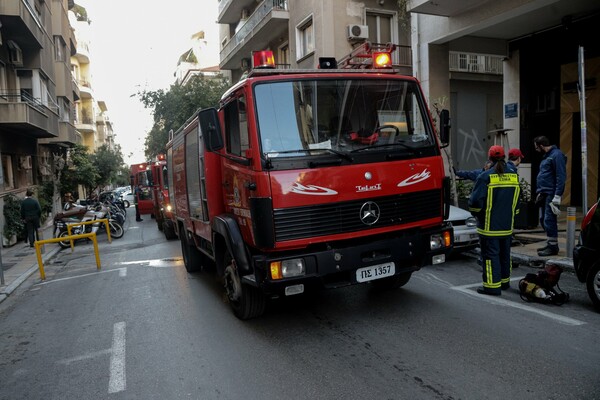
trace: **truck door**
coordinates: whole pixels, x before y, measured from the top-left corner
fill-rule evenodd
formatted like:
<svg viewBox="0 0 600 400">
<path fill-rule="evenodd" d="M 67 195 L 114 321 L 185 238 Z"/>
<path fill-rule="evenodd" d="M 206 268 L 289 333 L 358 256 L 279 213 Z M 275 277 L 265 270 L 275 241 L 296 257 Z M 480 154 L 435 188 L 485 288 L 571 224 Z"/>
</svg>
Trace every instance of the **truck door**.
<svg viewBox="0 0 600 400">
<path fill-rule="evenodd" d="M 224 160 L 223 171 L 223 182 L 226 211 L 235 216 L 245 241 L 248 243 L 252 243 L 251 232 L 252 223 L 250 215 L 250 198 L 255 195 L 255 172 L 251 167 L 251 137 L 249 130 L 246 96 L 239 92 L 223 106 L 224 116 L 225 148 L 227 156 Z"/>
</svg>

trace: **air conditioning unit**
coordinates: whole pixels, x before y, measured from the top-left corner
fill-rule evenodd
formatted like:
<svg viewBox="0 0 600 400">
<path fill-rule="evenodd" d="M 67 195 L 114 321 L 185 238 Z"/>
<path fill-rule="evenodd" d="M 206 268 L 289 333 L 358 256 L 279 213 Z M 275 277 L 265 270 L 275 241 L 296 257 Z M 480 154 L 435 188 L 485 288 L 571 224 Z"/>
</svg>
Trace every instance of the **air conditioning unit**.
<svg viewBox="0 0 600 400">
<path fill-rule="evenodd" d="M 348 28 L 348 39 L 350 40 L 363 39 L 367 39 L 369 35 L 368 28 L 368 26 L 364 25 L 359 25 L 351 24 L 353 25 L 348 25 L 347 30 Z"/>
<path fill-rule="evenodd" d="M 9 40 L 7 43 L 9 51 L 9 63 L 16 67 L 22 67 L 23 65 L 23 57 L 21 48 L 13 41 Z"/>
<path fill-rule="evenodd" d="M 32 169 L 32 159 L 30 155 L 26 156 L 20 156 L 19 163 L 21 165 L 19 165 L 21 169 L 29 170 Z"/>
</svg>

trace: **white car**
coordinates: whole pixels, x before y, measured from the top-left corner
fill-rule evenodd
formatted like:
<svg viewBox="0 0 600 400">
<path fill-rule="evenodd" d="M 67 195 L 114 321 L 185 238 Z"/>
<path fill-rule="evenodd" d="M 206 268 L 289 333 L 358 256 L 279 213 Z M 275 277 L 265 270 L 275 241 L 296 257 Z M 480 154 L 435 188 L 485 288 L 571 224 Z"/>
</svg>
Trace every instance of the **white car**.
<svg viewBox="0 0 600 400">
<path fill-rule="evenodd" d="M 120 195 L 121 198 L 123 199 L 125 207 L 128 208 L 129 208 L 130 205 L 134 205 L 134 197 L 130 188 L 126 189 L 128 190 L 123 191 Z"/>
<path fill-rule="evenodd" d="M 477 227 L 477 219 L 469 212 L 460 208 L 451 205 L 448 221 L 451 223 L 454 229 L 454 252 L 461 252 L 476 248 L 479 244 L 479 236 L 476 229 Z"/>
</svg>

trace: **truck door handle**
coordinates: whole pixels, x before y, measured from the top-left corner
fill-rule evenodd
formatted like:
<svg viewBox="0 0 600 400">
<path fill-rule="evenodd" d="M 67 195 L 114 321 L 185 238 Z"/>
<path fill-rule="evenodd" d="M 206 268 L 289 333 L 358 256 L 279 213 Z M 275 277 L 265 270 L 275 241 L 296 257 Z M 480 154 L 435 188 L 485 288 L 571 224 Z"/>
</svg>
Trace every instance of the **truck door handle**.
<svg viewBox="0 0 600 400">
<path fill-rule="evenodd" d="M 257 189 L 256 183 L 252 182 L 247 182 L 245 185 L 245 187 L 249 190 L 253 191 Z"/>
</svg>

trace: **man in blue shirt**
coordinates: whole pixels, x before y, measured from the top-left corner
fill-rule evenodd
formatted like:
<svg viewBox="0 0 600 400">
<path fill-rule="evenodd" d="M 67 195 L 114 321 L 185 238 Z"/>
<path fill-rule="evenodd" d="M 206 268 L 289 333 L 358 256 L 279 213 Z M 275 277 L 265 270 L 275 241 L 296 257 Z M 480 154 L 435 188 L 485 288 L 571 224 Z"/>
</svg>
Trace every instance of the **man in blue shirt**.
<svg viewBox="0 0 600 400">
<path fill-rule="evenodd" d="M 543 159 L 541 163 L 537 177 L 536 202 L 542 209 L 540 222 L 547 235 L 547 244 L 545 247 L 538 249 L 538 256 L 548 256 L 557 255 L 559 251 L 558 240 L 557 216 L 560 212 L 559 207 L 561 203 L 561 198 L 564 192 L 566 177 L 566 156 L 555 145 L 551 145 L 547 137 L 543 136 L 539 136 L 534 139 L 534 146 L 536 151 L 543 154 Z"/>
</svg>

